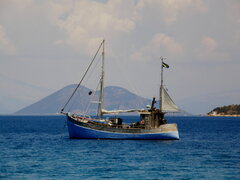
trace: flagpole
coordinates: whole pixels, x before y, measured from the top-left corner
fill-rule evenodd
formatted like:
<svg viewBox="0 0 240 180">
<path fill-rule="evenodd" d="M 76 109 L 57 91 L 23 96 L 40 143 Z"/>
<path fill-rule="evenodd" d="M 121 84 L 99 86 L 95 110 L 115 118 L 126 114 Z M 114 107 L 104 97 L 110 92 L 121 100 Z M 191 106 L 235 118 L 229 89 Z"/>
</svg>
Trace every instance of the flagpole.
<svg viewBox="0 0 240 180">
<path fill-rule="evenodd" d="M 167 59 L 161 56 L 160 58 L 161 62 L 161 80 L 160 89 L 159 104 L 159 108 L 162 113 L 162 105 L 163 105 L 162 100 L 163 98 L 162 96 L 163 92 L 162 94 L 163 88 L 163 71 L 164 67 L 169 68 L 169 66 L 162 61 L 165 59 Z"/>
<path fill-rule="evenodd" d="M 163 86 L 162 88 L 163 84 L 163 57 L 162 56 L 160 57 L 161 61 L 161 79 L 160 90 L 160 94 L 159 98 L 160 96 L 159 102 L 159 106 L 161 113 L 162 111 L 162 90 Z"/>
</svg>

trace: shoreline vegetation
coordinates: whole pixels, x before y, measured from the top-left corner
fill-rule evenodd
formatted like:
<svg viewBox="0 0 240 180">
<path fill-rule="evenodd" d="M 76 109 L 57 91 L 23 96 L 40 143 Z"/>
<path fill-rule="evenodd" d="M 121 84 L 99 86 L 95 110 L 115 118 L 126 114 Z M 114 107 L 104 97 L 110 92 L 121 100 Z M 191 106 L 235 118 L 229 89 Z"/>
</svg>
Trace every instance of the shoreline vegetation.
<svg viewBox="0 0 240 180">
<path fill-rule="evenodd" d="M 240 117 L 240 104 L 238 105 L 234 105 L 234 104 L 232 105 L 225 106 L 219 107 L 217 107 L 208 113 L 206 114 L 209 116 L 217 116 L 232 117 Z"/>
</svg>

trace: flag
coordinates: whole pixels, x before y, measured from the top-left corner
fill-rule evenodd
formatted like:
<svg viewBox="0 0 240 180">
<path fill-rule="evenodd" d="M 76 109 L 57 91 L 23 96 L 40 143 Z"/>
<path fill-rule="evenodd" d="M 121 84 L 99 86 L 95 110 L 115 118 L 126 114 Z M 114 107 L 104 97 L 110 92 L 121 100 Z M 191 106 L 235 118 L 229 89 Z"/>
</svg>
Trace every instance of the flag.
<svg viewBox="0 0 240 180">
<path fill-rule="evenodd" d="M 162 63 L 162 67 L 169 68 L 169 65 L 163 62 Z"/>
</svg>

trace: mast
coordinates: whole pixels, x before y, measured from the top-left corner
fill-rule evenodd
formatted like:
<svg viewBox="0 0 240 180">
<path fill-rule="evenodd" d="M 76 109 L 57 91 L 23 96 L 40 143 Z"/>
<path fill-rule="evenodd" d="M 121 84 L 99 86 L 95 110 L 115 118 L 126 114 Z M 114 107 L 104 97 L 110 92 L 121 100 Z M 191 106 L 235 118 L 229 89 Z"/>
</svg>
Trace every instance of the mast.
<svg viewBox="0 0 240 180">
<path fill-rule="evenodd" d="M 160 97 L 159 102 L 159 106 L 161 113 L 162 111 L 162 95 L 163 81 L 163 60 L 167 58 L 163 58 L 162 56 L 160 57 L 161 63 L 161 79 L 160 90 L 160 94 L 159 98 Z"/>
<path fill-rule="evenodd" d="M 100 87 L 99 103 L 98 110 L 98 115 L 99 119 L 102 119 L 103 114 L 102 110 L 104 105 L 104 69 L 105 53 L 105 40 L 103 40 L 102 43 L 102 70 L 101 74 Z"/>
</svg>

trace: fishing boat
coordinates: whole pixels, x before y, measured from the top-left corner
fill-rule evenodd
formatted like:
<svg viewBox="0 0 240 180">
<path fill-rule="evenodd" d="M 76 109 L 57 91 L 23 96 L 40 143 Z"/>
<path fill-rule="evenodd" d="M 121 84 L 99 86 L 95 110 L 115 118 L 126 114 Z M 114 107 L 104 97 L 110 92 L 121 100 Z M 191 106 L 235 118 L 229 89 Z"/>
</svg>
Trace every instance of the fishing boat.
<svg viewBox="0 0 240 180">
<path fill-rule="evenodd" d="M 162 62 L 161 71 L 161 82 L 160 89 L 159 108 L 155 108 L 156 101 L 154 96 L 151 105 L 147 105 L 146 108 L 140 109 L 116 110 L 108 110 L 110 111 L 104 109 L 104 68 L 105 58 L 104 45 L 105 41 L 103 40 L 79 83 L 74 90 L 72 94 L 66 103 L 62 108 L 61 113 L 67 116 L 67 123 L 69 135 L 70 138 L 87 139 L 114 139 L 157 140 L 178 140 L 179 136 L 177 124 L 168 124 L 164 117 L 167 112 L 175 112 L 179 111 L 179 109 L 167 93 L 166 89 L 163 85 L 163 68 L 170 68 L 164 61 L 163 63 L 164 58 L 162 57 L 160 58 Z M 64 111 L 66 107 L 73 97 L 77 90 L 81 85 L 84 79 L 89 72 L 92 65 L 100 51 L 101 51 L 101 73 L 99 82 L 100 86 L 99 101 L 94 103 L 98 104 L 97 113 L 93 118 L 85 113 L 79 114 Z M 131 112 L 137 112 L 140 117 L 138 122 L 133 123 L 129 124 L 124 122 L 122 118 L 116 116 L 121 113 L 129 113 Z M 105 116 L 110 114 L 114 114 L 114 116 L 107 117 Z M 93 91 L 90 91 L 88 95 L 92 95 Z"/>
</svg>

